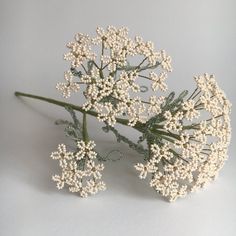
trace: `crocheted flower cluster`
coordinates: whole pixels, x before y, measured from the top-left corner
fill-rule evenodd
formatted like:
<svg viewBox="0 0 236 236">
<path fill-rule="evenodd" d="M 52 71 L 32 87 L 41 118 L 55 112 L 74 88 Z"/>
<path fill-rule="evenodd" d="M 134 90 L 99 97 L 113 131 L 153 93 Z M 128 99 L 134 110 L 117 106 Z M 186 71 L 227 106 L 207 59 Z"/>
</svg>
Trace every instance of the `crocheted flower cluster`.
<svg viewBox="0 0 236 236">
<path fill-rule="evenodd" d="M 197 88 L 191 96 L 182 104 L 180 108 L 164 112 L 164 117 L 163 121 L 159 123 L 159 131 L 161 134 L 161 130 L 168 131 L 162 138 L 161 142 L 151 144 L 151 154 L 149 159 L 146 164 L 139 163 L 134 166 L 140 172 L 139 177 L 144 180 L 149 173 L 150 181 L 150 186 L 163 196 L 168 198 L 171 202 L 180 197 L 184 197 L 187 193 L 192 192 L 204 186 L 217 177 L 219 170 L 223 167 L 224 163 L 227 158 L 227 150 L 230 140 L 231 133 L 229 116 L 231 105 L 225 95 L 216 82 L 213 75 L 204 74 L 203 76 L 194 77 L 197 83 Z"/>
<path fill-rule="evenodd" d="M 189 97 L 185 91 L 174 101 L 173 91 L 168 97 L 160 96 L 160 92 L 165 92 L 167 88 L 166 81 L 168 73 L 172 71 L 171 58 L 164 50 L 156 51 L 152 42 L 143 40 L 139 35 L 133 39 L 128 36 L 128 29 L 124 27 L 120 28 L 110 26 L 105 29 L 98 27 L 94 37 L 79 33 L 75 35 L 75 40 L 67 44 L 69 52 L 64 55 L 64 59 L 71 62 L 71 69 L 65 72 L 65 82 L 58 83 L 56 87 L 66 99 L 71 96 L 71 92 L 82 90 L 85 100 L 82 107 L 84 111 L 97 115 L 98 120 L 113 128 L 113 132 L 118 135 L 117 131 L 113 127 L 117 122 L 127 124 L 143 134 L 136 145 L 125 137 L 120 135 L 117 139 L 127 143 L 130 147 L 143 154 L 145 163 L 137 163 L 134 167 L 140 172 L 139 177 L 142 179 L 149 178 L 150 184 L 158 193 L 172 201 L 185 196 L 189 193 L 203 187 L 217 176 L 227 157 L 227 151 L 231 136 L 230 119 L 230 113 L 231 105 L 224 93 L 218 85 L 213 75 L 205 74 L 194 78 L 198 86 Z M 96 153 L 91 150 L 95 147 L 93 142 L 86 143 L 82 141 L 77 144 L 78 151 L 75 153 L 67 152 L 64 145 L 59 145 L 58 151 L 52 154 L 53 159 L 58 159 L 62 172 L 61 176 L 56 175 L 52 178 L 57 182 L 58 188 L 62 188 L 65 184 L 69 185 L 69 190 L 73 192 L 79 192 L 82 197 L 105 189 L 105 184 L 100 180 L 101 176 L 100 172 L 105 167 L 101 164 L 95 165 Z M 149 90 L 149 97 L 142 98 L 141 93 Z M 146 146 L 141 145 L 146 140 Z"/>
<path fill-rule="evenodd" d="M 138 122 L 145 123 L 150 115 L 160 113 L 160 105 L 163 101 L 165 97 L 152 95 L 148 101 L 143 101 L 139 95 L 147 88 L 142 84 L 144 79 L 147 80 L 148 86 L 154 91 L 160 90 L 165 92 L 167 88 L 165 81 L 167 77 L 167 73 L 172 71 L 171 64 L 171 59 L 164 50 L 156 51 L 153 43 L 149 41 L 145 41 L 140 37 L 136 37 L 132 39 L 128 37 L 128 29 L 124 27 L 120 28 L 110 26 L 105 30 L 99 27 L 97 29 L 97 35 L 93 37 L 79 33 L 75 35 L 75 41 L 68 43 L 67 47 L 71 50 L 64 55 L 65 60 L 71 61 L 71 69 L 65 72 L 65 82 L 61 82 L 57 84 L 56 88 L 61 91 L 64 97 L 70 97 L 71 92 L 77 92 L 82 87 L 86 101 L 83 105 L 84 111 L 95 110 L 98 114 L 99 121 L 105 121 L 112 126 L 115 124 L 118 117 L 126 117 L 129 121 L 129 125 L 133 126 Z M 137 64 L 136 66 L 131 66 L 131 62 Z M 156 67 L 158 67 L 158 71 L 155 72 Z"/>
<path fill-rule="evenodd" d="M 67 151 L 66 146 L 63 144 L 58 145 L 58 151 L 52 152 L 51 157 L 54 159 L 59 161 L 59 165 L 61 169 L 61 175 L 55 175 L 51 177 L 57 184 L 57 189 L 62 189 L 66 184 L 69 188 L 69 191 L 79 193 L 81 197 L 86 197 L 90 194 L 95 194 L 100 191 L 106 190 L 106 185 L 101 179 L 102 175 L 101 172 L 104 168 L 104 164 L 96 164 L 96 157 L 97 153 L 93 150 L 95 146 L 95 144 L 92 140 L 87 143 L 83 141 L 77 141 L 77 151 L 73 152 Z"/>
</svg>

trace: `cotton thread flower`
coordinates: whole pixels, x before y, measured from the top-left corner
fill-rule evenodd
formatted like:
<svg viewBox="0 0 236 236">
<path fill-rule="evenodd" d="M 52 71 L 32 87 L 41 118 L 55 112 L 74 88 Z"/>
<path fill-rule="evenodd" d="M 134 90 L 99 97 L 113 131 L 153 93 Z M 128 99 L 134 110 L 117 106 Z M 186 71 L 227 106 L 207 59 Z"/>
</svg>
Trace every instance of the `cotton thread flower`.
<svg viewBox="0 0 236 236">
<path fill-rule="evenodd" d="M 78 146 L 79 150 L 75 155 L 77 160 L 80 160 L 86 157 L 90 158 L 91 159 L 97 158 L 96 157 L 96 152 L 94 151 L 93 150 L 95 146 L 95 145 L 94 141 L 89 141 L 87 144 L 83 141 L 78 141 L 77 144 L 77 148 Z"/>
<path fill-rule="evenodd" d="M 80 88 L 79 84 L 75 82 L 73 82 L 73 77 L 74 77 L 71 71 L 67 71 L 66 73 L 65 71 L 65 77 L 64 77 L 66 81 L 66 83 L 60 83 L 62 82 L 57 83 L 56 88 L 57 89 L 62 92 L 63 96 L 63 97 L 67 98 L 70 97 L 71 93 L 71 91 L 74 92 L 78 92 Z"/>
<path fill-rule="evenodd" d="M 134 166 L 136 170 L 140 171 L 139 178 L 141 179 L 145 179 L 148 173 L 152 173 L 155 172 L 156 169 L 154 165 L 153 167 L 153 165 L 148 163 L 147 165 L 143 165 L 142 163 L 138 163 Z"/>
<path fill-rule="evenodd" d="M 94 37 L 79 33 L 75 35 L 75 41 L 66 44 L 70 51 L 64 55 L 65 60 L 71 61 L 71 65 L 72 69 L 80 70 L 77 83 L 70 80 L 67 84 L 58 83 L 57 88 L 63 92 L 63 96 L 67 98 L 71 96 L 71 92 L 77 92 L 81 84 L 86 101 L 83 105 L 84 111 L 95 110 L 98 114 L 98 120 L 102 122 L 107 122 L 114 127 L 118 118 L 127 118 L 130 120 L 129 125 L 134 126 L 139 122 L 144 123 L 148 120 L 146 112 L 148 110 L 149 114 L 162 111 L 158 105 L 159 101 L 157 97 L 156 104 L 152 99 L 150 108 L 147 106 L 148 102 L 142 101 L 138 95 L 141 91 L 138 81 L 140 76 L 153 81 L 150 86 L 155 92 L 158 88 L 165 92 L 168 86 L 164 83 L 167 77 L 167 72 L 171 72 L 171 58 L 167 55 L 165 51 L 155 51 L 154 44 L 150 41 L 145 41 L 140 37 L 136 37 L 132 39 L 128 37 L 128 29 L 125 27 L 117 28 L 113 26 L 108 26 L 106 30 L 98 26 L 96 31 L 97 35 Z M 129 67 L 128 59 L 142 56 L 142 61 L 131 69 Z M 140 74 L 144 67 L 151 70 L 149 78 Z M 153 70 L 159 66 L 162 68 L 159 77 Z M 141 105 L 133 106 L 133 102 L 138 100 L 143 104 Z M 101 55 L 97 55 L 96 47 L 102 48 Z M 103 113 L 106 109 L 108 113 Z M 135 94 L 132 98 L 131 93 Z"/>
<path fill-rule="evenodd" d="M 96 112 L 98 120 L 111 127 L 115 126 L 118 119 L 126 120 L 128 125 L 143 133 L 142 141 L 146 139 L 148 146 L 146 153 L 146 163 L 137 163 L 134 168 L 139 171 L 139 176 L 142 180 L 151 175 L 150 186 L 163 196 L 172 201 L 204 186 L 217 176 L 227 157 L 226 150 L 230 140 L 230 122 L 229 115 L 231 106 L 224 93 L 219 87 L 213 75 L 205 74 L 194 77 L 197 85 L 196 89 L 188 99 L 174 103 L 171 93 L 169 97 L 150 95 L 149 100 L 144 100 L 139 96 L 142 91 L 141 79 L 146 79 L 149 84 L 147 88 L 151 88 L 153 92 L 165 92 L 167 88 L 167 73 L 172 71 L 171 63 L 172 59 L 164 50 L 156 51 L 154 45 L 151 41 L 146 41 L 138 35 L 134 39 L 128 38 L 128 31 L 126 27 L 117 28 L 109 25 L 106 30 L 98 26 L 96 31 L 97 35 L 93 37 L 80 33 L 76 34 L 74 42 L 70 42 L 67 46 L 71 51 L 64 55 L 66 60 L 71 61 L 71 67 L 79 70 L 78 82 L 71 81 L 75 75 L 68 71 L 65 78 L 67 82 L 58 84 L 57 89 L 61 90 L 64 97 L 69 97 L 71 92 L 78 92 L 80 83 L 86 100 L 82 108 L 87 112 Z M 59 161 L 60 167 L 64 169 L 63 175 L 54 177 L 60 188 L 69 183 L 73 182 L 71 173 L 75 173 L 78 178 L 91 177 L 95 179 L 88 180 L 86 187 L 82 187 L 81 183 L 77 182 L 77 187 L 70 187 L 74 192 L 80 189 L 83 196 L 96 193 L 100 188 L 104 189 L 103 182 L 95 182 L 102 177 L 100 172 L 105 167 L 101 164 L 97 165 L 95 162 L 97 154 L 93 149 L 95 143 L 79 141 L 77 145 L 77 152 L 69 154 L 69 158 L 57 158 L 58 154 L 53 154 Z M 69 162 L 71 157 L 80 162 L 89 159 L 86 163 L 86 170 L 75 171 L 75 164 Z M 136 57 L 143 58 L 137 66 L 131 66 L 130 60 Z M 102 49 L 101 54 L 97 55 L 96 46 Z M 154 70 L 159 66 L 159 72 Z M 131 145 L 128 139 L 123 139 Z M 63 148 L 62 153 L 67 153 Z"/>
<path fill-rule="evenodd" d="M 179 108 L 171 111 L 165 111 L 162 116 L 159 126 L 162 130 L 156 132 L 164 135 L 162 140 L 149 146 L 151 155 L 145 164 L 139 165 L 142 172 L 144 166 L 153 165 L 157 171 L 151 173 L 151 178 L 150 185 L 159 193 L 170 201 L 174 201 L 180 197 L 185 197 L 188 193 L 193 192 L 205 186 L 217 177 L 219 172 L 227 158 L 227 148 L 230 138 L 230 104 L 222 91 L 217 84 L 213 75 L 203 74 L 205 75 L 196 77 L 197 88 L 190 98 L 180 104 Z M 171 153 L 171 158 L 165 158 L 166 151 Z M 188 123 L 194 118 L 195 123 Z M 146 178 L 149 172 L 144 172 Z M 161 149 L 166 149 L 162 151 L 163 155 L 161 155 Z"/>
<path fill-rule="evenodd" d="M 195 109 L 195 104 L 194 100 L 189 100 L 183 103 L 184 117 L 188 120 L 192 121 L 194 118 L 198 118 L 200 114 L 200 112 L 199 111 Z"/>
<path fill-rule="evenodd" d="M 56 124 L 65 126 L 65 133 L 76 145 L 70 147 L 71 151 L 63 144 L 59 144 L 57 150 L 50 155 L 53 159 L 58 160 L 61 173 L 52 176 L 59 190 L 67 186 L 70 192 L 78 193 L 82 198 L 106 189 L 106 184 L 101 180 L 104 166 L 101 162 L 111 160 L 109 156 L 112 152 L 105 156 L 95 151 L 95 143 L 89 140 L 86 115 L 96 116 L 100 122 L 104 122 L 105 126 L 101 128 L 105 132 L 113 132 L 119 142 L 123 142 L 143 156 L 143 163 L 137 163 L 134 168 L 139 171 L 139 178 L 150 180 L 149 184 L 157 193 L 171 201 L 184 197 L 188 194 L 206 186 L 212 181 L 216 179 L 228 158 L 227 152 L 231 137 L 231 126 L 230 121 L 231 105 L 224 92 L 217 83 L 214 75 L 207 74 L 199 75 L 194 77 L 197 87 L 190 96 L 186 90 L 177 95 L 173 91 L 164 97 L 160 93 L 167 91 L 166 77 L 168 72 L 172 72 L 171 57 L 163 50 L 157 51 L 151 41 L 146 41 L 139 36 L 129 39 L 127 27 L 117 28 L 113 26 L 109 26 L 105 29 L 98 27 L 96 31 L 97 35 L 93 37 L 80 33 L 76 34 L 73 42 L 67 44 L 69 52 L 64 55 L 65 60 L 70 61 L 70 68 L 65 74 L 65 82 L 59 82 L 56 87 L 62 94 L 66 98 L 70 97 L 71 93 L 80 91 L 84 97 L 78 99 L 85 100 L 82 106 L 30 94 L 15 92 L 15 96 L 23 96 L 41 100 L 64 107 L 70 113 L 72 120 L 57 120 Z M 115 127 L 116 123 L 132 127 L 140 134 L 137 143 L 122 135 Z M 83 113 L 83 124 L 77 117 L 74 110 Z M 153 93 L 148 96 L 140 94 L 149 91 Z"/>
<path fill-rule="evenodd" d="M 102 191 L 106 189 L 105 183 L 100 180 L 102 176 L 101 172 L 104 168 L 103 164 L 95 164 L 96 158 L 96 153 L 97 152 L 93 151 L 95 144 L 92 140 L 87 143 L 81 140 L 81 141 L 77 142 L 77 147 L 80 149 L 75 154 L 66 151 L 66 147 L 63 143 L 58 146 L 58 151 L 51 154 L 51 157 L 54 159 L 59 160 L 61 169 L 61 175 L 56 175 L 52 176 L 52 180 L 55 181 L 58 189 L 62 189 L 67 185 L 70 192 L 77 193 L 82 197 L 86 197 L 90 194 L 94 194 L 98 192 L 98 191 Z"/>
</svg>

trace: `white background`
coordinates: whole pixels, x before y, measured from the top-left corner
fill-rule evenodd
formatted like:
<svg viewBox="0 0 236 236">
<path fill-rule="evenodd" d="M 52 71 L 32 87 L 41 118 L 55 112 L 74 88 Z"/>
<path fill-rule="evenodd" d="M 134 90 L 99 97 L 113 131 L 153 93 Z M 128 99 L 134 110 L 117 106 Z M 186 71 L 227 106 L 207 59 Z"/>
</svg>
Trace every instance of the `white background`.
<svg viewBox="0 0 236 236">
<path fill-rule="evenodd" d="M 142 35 L 144 39 L 154 41 L 157 49 L 165 49 L 172 56 L 174 70 L 169 77 L 168 83 L 170 90 L 194 89 L 193 76 L 207 72 L 215 74 L 221 87 L 224 89 L 233 104 L 236 98 L 235 91 L 236 68 L 235 64 L 236 46 L 236 1 L 229 0 L 172 1 L 168 0 L 124 1 L 102 0 L 98 1 L 60 0 L 0 0 L 0 236 L 53 235 L 90 236 L 97 235 L 139 235 L 158 236 L 173 235 L 190 236 L 232 236 L 236 234 L 236 183 L 235 141 L 233 136 L 229 154 L 229 160 L 217 180 L 206 189 L 171 204 L 159 197 L 145 182 L 138 179 L 133 164 L 141 160 L 140 156 L 127 148 L 125 144 L 116 144 L 114 138 L 101 132 L 101 125 L 93 118 L 89 119 L 90 134 L 104 154 L 113 149 L 120 149 L 126 156 L 120 161 L 107 163 L 104 173 L 104 179 L 108 185 L 108 190 L 88 199 L 82 199 L 65 191 L 57 191 L 50 175 L 57 173 L 57 163 L 49 158 L 50 153 L 56 149 L 58 143 L 67 142 L 62 129 L 54 125 L 54 121 L 59 118 L 68 118 L 66 112 L 61 108 L 28 99 L 17 99 L 14 95 L 15 90 L 23 91 L 61 99 L 55 88 L 56 82 L 63 80 L 63 74 L 69 64 L 61 59 L 66 49 L 65 45 L 78 32 L 93 34 L 97 26 L 129 26 L 131 35 Z M 78 97 L 74 96 L 69 102 L 79 103 Z M 232 113 L 233 129 L 235 126 L 235 112 Z M 125 134 L 130 132 L 121 128 Z M 129 135 L 134 139 L 135 133 Z"/>
</svg>

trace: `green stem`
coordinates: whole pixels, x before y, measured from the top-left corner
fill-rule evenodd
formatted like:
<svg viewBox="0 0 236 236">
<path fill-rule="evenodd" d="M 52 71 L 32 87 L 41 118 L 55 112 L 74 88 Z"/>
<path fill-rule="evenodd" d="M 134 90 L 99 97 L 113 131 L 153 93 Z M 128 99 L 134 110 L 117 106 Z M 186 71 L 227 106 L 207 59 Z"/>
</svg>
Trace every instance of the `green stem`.
<svg viewBox="0 0 236 236">
<path fill-rule="evenodd" d="M 84 142 L 87 144 L 89 140 L 88 132 L 87 127 L 87 118 L 86 120 L 87 116 L 86 118 L 86 112 L 84 112 L 83 115 L 83 128 L 82 133 Z"/>
<path fill-rule="evenodd" d="M 73 104 L 64 102 L 57 100 L 49 98 L 36 95 L 25 93 L 20 92 L 16 91 L 15 94 L 15 96 L 20 97 L 27 97 L 43 101 L 53 104 L 63 107 L 71 107 L 72 109 L 80 112 L 83 113 L 85 112 L 83 108 L 81 106 L 77 106 Z M 127 126 L 128 124 L 128 120 L 119 118 L 117 118 L 116 121 L 121 124 Z M 86 114 L 88 114 L 92 116 L 97 117 L 98 113 L 94 111 L 88 110 L 90 111 L 86 111 Z"/>
<path fill-rule="evenodd" d="M 169 132 L 167 132 L 160 130 L 154 131 L 156 130 L 152 130 L 152 132 L 162 136 L 163 135 L 167 136 L 172 137 L 178 140 L 180 139 L 179 135 Z"/>
<path fill-rule="evenodd" d="M 84 110 L 81 106 L 77 106 L 73 104 L 64 102 L 57 100 L 49 98 L 21 92 L 16 91 L 14 96 L 21 97 L 27 97 L 47 102 L 56 105 L 63 107 L 69 107 L 73 110 L 79 111 L 79 112 L 83 113 L 83 117 L 82 134 L 84 142 L 86 143 L 90 140 L 89 139 L 87 128 L 87 114 L 92 116 L 97 117 L 98 113 L 94 111 L 88 110 L 90 111 L 84 111 Z M 175 139 L 179 140 L 180 139 L 179 135 L 161 130 L 151 130 L 153 135 L 156 136 L 161 136 L 162 138 L 171 142 L 174 142 Z M 118 136 L 123 138 L 120 140 L 127 142 L 129 145 L 131 147 L 146 155 L 147 155 L 146 150 L 142 148 L 139 148 L 138 145 L 137 145 L 130 141 L 125 137 L 121 136 Z M 126 119 L 116 118 L 117 123 L 127 126 L 129 121 Z M 142 123 L 137 123 L 133 128 L 142 133 L 144 132 Z M 147 141 L 149 152 L 148 152 L 150 155 L 150 148 L 151 142 Z M 159 126 L 157 127 L 161 128 L 164 126 Z M 110 129 L 114 132 L 111 128 Z"/>
<path fill-rule="evenodd" d="M 102 53 L 101 58 L 104 54 L 104 41 L 102 41 L 102 52 L 101 55 Z M 100 69 L 101 70 L 103 70 L 103 60 L 101 60 Z"/>
<path fill-rule="evenodd" d="M 27 97 L 43 101 L 53 104 L 63 107 L 69 107 L 74 110 L 78 111 L 84 114 L 83 127 L 86 126 L 86 114 L 96 117 L 97 117 L 98 113 L 94 111 L 88 110 L 90 111 L 84 111 L 84 109 L 80 106 L 75 105 L 70 103 L 68 103 L 53 99 L 36 95 L 19 92 L 18 91 L 14 94 L 18 97 Z M 163 131 L 164 130 L 159 130 L 155 132 L 156 131 L 152 130 L 153 134 L 155 134 L 160 135 L 165 137 L 165 136 L 177 139 L 179 139 L 179 136 L 175 134 Z M 116 118 L 117 123 L 127 126 L 129 121 L 126 119 Z M 142 133 L 143 133 L 142 125 L 141 123 L 137 123 L 133 128 Z M 88 137 L 87 132 L 84 137 L 86 142 Z"/>
<path fill-rule="evenodd" d="M 88 73 L 88 72 L 83 64 L 81 64 L 81 65 L 84 70 L 87 75 Z"/>
</svg>

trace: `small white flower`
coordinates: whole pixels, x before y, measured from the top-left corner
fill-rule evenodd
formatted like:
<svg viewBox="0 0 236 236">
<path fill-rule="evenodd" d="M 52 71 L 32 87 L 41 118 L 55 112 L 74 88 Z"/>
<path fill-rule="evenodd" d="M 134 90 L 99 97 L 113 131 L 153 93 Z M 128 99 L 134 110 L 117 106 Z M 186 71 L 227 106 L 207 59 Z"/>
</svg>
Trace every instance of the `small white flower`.
<svg viewBox="0 0 236 236">
<path fill-rule="evenodd" d="M 173 157 L 173 153 L 170 152 L 170 145 L 166 143 L 164 145 L 160 147 L 156 144 L 152 144 L 151 146 L 151 150 L 153 155 L 153 158 L 155 158 L 157 162 L 161 162 L 159 161 L 163 158 L 167 160 L 169 160 Z"/>
<path fill-rule="evenodd" d="M 190 135 L 187 133 L 182 133 L 180 136 L 180 140 L 176 140 L 174 144 L 175 147 L 178 148 L 186 148 L 190 141 Z"/>
<path fill-rule="evenodd" d="M 152 95 L 145 100 L 138 94 L 143 91 L 141 78 L 147 79 L 153 91 L 167 91 L 167 86 L 165 82 L 168 72 L 172 71 L 171 62 L 171 57 L 163 50 L 159 52 L 155 50 L 153 42 L 145 41 L 140 37 L 128 38 L 128 29 L 124 27 L 118 28 L 109 25 L 106 29 L 97 27 L 97 36 L 93 38 L 80 33 L 76 34 L 75 41 L 67 44 L 69 52 L 65 54 L 65 59 L 71 62 L 71 68 L 79 68 L 79 82 L 75 82 L 71 70 L 65 73 L 66 83 L 57 83 L 57 89 L 61 91 L 64 97 L 69 97 L 71 93 L 79 91 L 79 84 L 82 84 L 83 93 L 86 100 L 82 107 L 86 111 L 97 112 L 97 118 L 111 126 L 115 125 L 118 119 L 126 119 L 129 126 L 133 126 L 139 130 L 145 131 L 143 137 L 147 139 L 149 148 L 150 137 L 155 143 L 150 145 L 150 153 L 146 152 L 149 156 L 146 164 L 136 163 L 135 168 L 140 172 L 139 177 L 144 180 L 150 172 L 151 181 L 149 185 L 172 202 L 179 197 L 183 197 L 189 192 L 205 186 L 211 181 L 216 178 L 227 157 L 227 148 L 229 144 L 231 135 L 230 120 L 231 105 L 224 93 L 218 85 L 213 75 L 206 74 L 195 77 L 197 88 L 188 99 L 174 99 L 168 104 L 163 96 Z M 61 170 L 61 175 L 54 175 L 53 180 L 57 182 L 57 187 L 60 189 L 67 185 L 72 192 L 77 192 L 83 197 L 93 194 L 105 189 L 105 183 L 99 180 L 102 176 L 101 172 L 104 168 L 103 164 L 97 163 L 94 141 L 78 141 L 76 153 L 68 152 L 64 144 L 59 145 L 58 150 L 51 155 L 53 159 L 58 159 Z M 133 65 L 137 58 L 142 60 L 137 64 Z M 153 70 L 159 65 L 159 73 Z M 97 56 L 94 52 L 102 52 Z M 194 119 L 194 123 L 190 122 Z"/>
<path fill-rule="evenodd" d="M 100 164 L 96 165 L 95 162 L 90 160 L 87 164 L 86 166 L 87 168 L 86 173 L 87 171 L 87 176 L 91 176 L 92 175 L 95 179 L 99 179 L 103 176 L 102 175 L 100 172 L 104 169 L 104 165 L 102 164 Z"/>
<path fill-rule="evenodd" d="M 70 192 L 79 193 L 81 197 L 87 197 L 89 193 L 94 194 L 101 190 L 105 190 L 105 182 L 96 180 L 101 179 L 102 175 L 101 172 L 104 168 L 104 164 L 96 164 L 95 161 L 96 161 L 93 149 L 95 147 L 95 143 L 93 141 L 89 141 L 87 144 L 83 141 L 81 141 L 76 144 L 80 151 L 75 155 L 66 151 L 66 147 L 63 143 L 58 146 L 58 152 L 54 152 L 52 155 L 53 159 L 59 160 L 59 165 L 61 168 L 61 175 L 56 175 L 52 176 L 53 181 L 57 182 L 57 188 L 61 189 L 67 185 Z M 84 185 L 86 181 L 87 185 L 85 187 Z M 84 158 L 86 154 L 86 159 Z"/>
<path fill-rule="evenodd" d="M 58 147 L 58 151 L 54 152 L 51 153 L 51 157 L 52 159 L 61 160 L 68 159 L 66 160 L 71 160 L 73 157 L 73 153 L 71 152 L 67 152 L 66 147 L 64 144 L 59 144 Z"/>
<path fill-rule="evenodd" d="M 96 107 L 96 111 L 98 111 L 98 120 L 103 122 L 106 121 L 110 126 L 114 126 L 114 125 L 116 122 L 116 117 L 119 116 L 120 112 L 119 109 L 114 109 L 112 104 L 108 102 L 105 102 L 104 105 L 98 104 Z"/>
<path fill-rule="evenodd" d="M 83 83 L 88 84 L 92 82 L 92 77 L 89 75 L 82 75 L 81 78 L 80 78 Z"/>
<path fill-rule="evenodd" d="M 62 177 L 58 175 L 54 175 L 53 177 L 52 175 L 52 180 L 56 182 L 57 182 L 57 187 L 58 189 L 62 189 L 63 188 L 65 183 L 64 179 L 60 178 Z"/>
<path fill-rule="evenodd" d="M 217 105 L 218 102 L 216 98 L 212 97 L 211 96 L 209 93 L 206 93 L 200 97 L 200 100 L 204 107 L 204 108 L 215 116 L 219 115 L 221 112 L 221 111 Z"/>
<path fill-rule="evenodd" d="M 86 189 L 88 193 L 89 191 L 89 193 L 94 195 L 95 194 L 99 191 L 103 191 L 106 190 L 106 186 L 104 182 L 103 181 L 95 182 L 95 181 L 91 179 L 92 180 L 87 181 L 87 184 Z"/>
<path fill-rule="evenodd" d="M 64 59 L 68 61 L 71 61 L 71 66 L 74 68 L 78 67 L 85 61 L 90 60 L 94 60 L 96 56 L 96 54 L 91 52 L 91 48 L 88 43 L 89 42 L 84 41 L 80 43 L 76 42 L 71 42 L 67 44 L 67 46 L 70 50 L 71 51 L 65 54 L 64 55 Z"/>
<path fill-rule="evenodd" d="M 169 201 L 172 202 L 174 201 L 179 197 L 183 198 L 184 197 L 187 195 L 187 185 L 183 185 L 181 186 L 177 189 L 175 191 L 171 191 L 169 198 Z"/>
<path fill-rule="evenodd" d="M 147 117 L 144 113 L 146 108 L 144 104 L 141 102 L 140 98 L 136 97 L 138 98 L 133 99 L 130 101 L 128 106 L 127 107 L 127 113 L 129 117 L 129 121 L 128 125 L 133 126 L 138 122 L 143 123 L 145 123 L 147 119 Z"/>
<path fill-rule="evenodd" d="M 184 112 L 184 116 L 187 120 L 191 120 L 192 122 L 193 118 L 198 118 L 200 116 L 200 112 L 199 111 L 195 109 L 195 104 L 194 100 L 189 100 L 185 102 L 184 102 L 182 106 L 184 111 L 186 112 Z"/>
<path fill-rule="evenodd" d="M 95 145 L 94 141 L 89 141 L 87 144 L 83 141 L 79 141 L 78 143 L 77 141 L 77 146 L 79 150 L 75 155 L 77 160 L 80 160 L 86 157 L 90 158 L 91 159 L 97 158 L 96 157 L 96 152 L 94 151 L 93 150 L 95 146 Z"/>
<path fill-rule="evenodd" d="M 161 72 L 160 75 L 158 75 L 154 72 L 150 72 L 150 76 L 149 74 L 151 80 L 153 81 L 152 86 L 153 91 L 157 91 L 159 89 L 163 91 L 166 91 L 167 90 L 167 86 L 165 82 L 165 81 L 167 77 L 167 73 L 165 72 Z"/>
<path fill-rule="evenodd" d="M 148 173 L 154 173 L 157 169 L 152 163 L 148 163 L 145 165 L 141 163 L 138 163 L 134 166 L 136 170 L 140 171 L 139 178 L 141 179 L 145 179 Z"/>
<path fill-rule="evenodd" d="M 81 197 L 85 198 L 89 196 L 88 195 L 87 188 L 84 186 L 83 185 L 81 181 L 77 181 L 74 186 L 69 187 L 69 191 L 75 193 L 79 192 L 77 193 L 79 193 Z"/>
<path fill-rule="evenodd" d="M 161 96 L 159 97 L 153 96 L 152 95 L 149 99 L 150 104 L 148 109 L 148 113 L 150 114 L 154 114 L 156 115 L 160 113 L 161 113 L 162 109 L 161 110 L 161 106 L 165 100 L 165 97 Z"/>
<path fill-rule="evenodd" d="M 174 164 L 169 164 L 164 167 L 164 170 L 170 174 L 173 178 L 174 179 L 189 179 L 187 180 L 191 183 L 193 180 L 193 171 L 197 170 L 196 169 L 196 167 L 194 165 L 186 164 L 181 160 L 176 160 Z"/>
<path fill-rule="evenodd" d="M 169 72 L 173 71 L 172 70 L 171 63 L 172 60 L 170 56 L 169 57 L 163 49 L 159 54 L 159 60 L 161 61 L 161 65 L 163 69 Z"/>
<path fill-rule="evenodd" d="M 57 89 L 60 91 L 62 91 L 63 97 L 67 98 L 70 97 L 71 93 L 72 92 L 70 91 L 75 92 L 79 91 L 80 87 L 78 83 L 74 82 L 73 81 L 73 75 L 71 71 L 66 71 L 65 74 L 65 79 L 66 83 L 62 83 L 62 82 L 57 83 L 56 88 Z"/>
<path fill-rule="evenodd" d="M 164 127 L 165 129 L 170 131 L 173 130 L 178 131 L 182 130 L 182 126 L 181 122 L 183 118 L 183 112 L 177 112 L 176 114 L 172 115 L 170 111 L 166 111 L 164 114 L 164 116 L 166 119 Z"/>
</svg>

